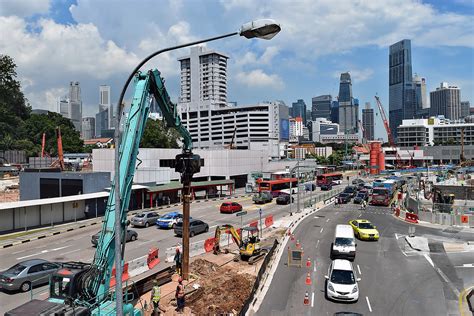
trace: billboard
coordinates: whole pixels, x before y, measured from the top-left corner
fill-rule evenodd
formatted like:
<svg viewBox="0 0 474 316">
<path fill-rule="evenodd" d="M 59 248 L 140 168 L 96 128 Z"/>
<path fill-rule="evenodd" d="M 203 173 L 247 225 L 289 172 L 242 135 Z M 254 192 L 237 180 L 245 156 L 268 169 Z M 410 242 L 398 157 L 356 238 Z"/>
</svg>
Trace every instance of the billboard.
<svg viewBox="0 0 474 316">
<path fill-rule="evenodd" d="M 289 139 L 289 120 L 287 119 L 280 119 L 280 140 L 284 140 L 288 141 Z"/>
</svg>

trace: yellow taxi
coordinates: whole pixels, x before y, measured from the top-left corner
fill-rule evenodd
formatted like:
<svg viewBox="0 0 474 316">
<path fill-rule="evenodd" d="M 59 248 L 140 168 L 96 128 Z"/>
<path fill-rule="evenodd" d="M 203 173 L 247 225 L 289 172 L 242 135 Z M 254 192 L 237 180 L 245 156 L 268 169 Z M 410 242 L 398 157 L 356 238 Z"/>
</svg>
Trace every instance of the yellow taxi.
<svg viewBox="0 0 474 316">
<path fill-rule="evenodd" d="M 362 240 L 378 240 L 379 238 L 379 233 L 375 226 L 369 221 L 364 219 L 355 219 L 357 220 L 353 220 L 349 221 L 349 223 L 352 227 L 354 231 L 355 236 L 359 239 Z"/>
</svg>

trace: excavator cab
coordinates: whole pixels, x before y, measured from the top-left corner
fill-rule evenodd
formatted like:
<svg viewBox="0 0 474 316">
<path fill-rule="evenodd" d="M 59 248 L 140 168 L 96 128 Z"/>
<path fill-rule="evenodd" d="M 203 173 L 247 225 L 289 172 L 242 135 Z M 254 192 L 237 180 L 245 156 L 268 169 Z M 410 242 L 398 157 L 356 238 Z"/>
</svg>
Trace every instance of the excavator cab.
<svg viewBox="0 0 474 316">
<path fill-rule="evenodd" d="M 242 242 L 239 248 L 239 250 L 242 260 L 247 260 L 251 257 L 260 254 L 260 239 L 258 236 L 258 229 L 255 227 L 249 226 L 251 227 L 244 227 L 242 230 Z"/>
</svg>

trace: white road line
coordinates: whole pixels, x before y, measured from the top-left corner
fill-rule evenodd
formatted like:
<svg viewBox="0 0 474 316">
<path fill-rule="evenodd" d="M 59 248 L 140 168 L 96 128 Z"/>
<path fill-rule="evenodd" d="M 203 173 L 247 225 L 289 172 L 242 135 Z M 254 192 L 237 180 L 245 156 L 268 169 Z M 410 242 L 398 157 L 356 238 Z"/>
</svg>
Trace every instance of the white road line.
<svg viewBox="0 0 474 316">
<path fill-rule="evenodd" d="M 64 255 L 76 252 L 82 250 L 80 249 L 76 249 L 71 251 L 69 251 L 61 254 Z"/>
<path fill-rule="evenodd" d="M 362 216 L 362 212 L 361 215 L 360 213 L 358 217 L 360 218 Z"/>
<path fill-rule="evenodd" d="M 329 218 L 325 221 L 328 222 L 329 222 L 330 219 Z"/>
<path fill-rule="evenodd" d="M 69 245 L 67 246 L 65 246 L 56 248 L 49 250 L 42 250 L 42 251 L 38 253 L 32 254 L 25 256 L 16 258 L 16 260 L 20 260 L 31 257 L 42 254 L 54 251 L 60 250 L 71 246 Z"/>
<path fill-rule="evenodd" d="M 468 263 L 470 264 L 464 264 L 461 266 L 457 266 L 455 267 L 459 267 L 462 268 L 460 267 L 467 268 L 473 268 L 474 266 L 474 264 L 472 263 Z"/>
<path fill-rule="evenodd" d="M 358 268 L 359 275 L 362 275 L 359 265 L 357 265 L 357 270 Z"/>
<path fill-rule="evenodd" d="M 314 263 L 314 266 L 313 271 L 316 272 L 316 265 Z"/>
<path fill-rule="evenodd" d="M 397 233 L 396 234 L 395 232 L 395 237 L 398 241 L 399 237 Z"/>
<path fill-rule="evenodd" d="M 424 256 L 426 260 L 430 263 L 430 264 L 434 269 L 434 264 L 432 260 L 429 256 L 428 254 L 424 254 L 423 256 Z"/>
<path fill-rule="evenodd" d="M 316 247 L 317 248 L 318 248 L 320 241 L 321 240 L 317 240 Z"/>
<path fill-rule="evenodd" d="M 322 233 L 324 229 L 325 228 L 321 228 L 320 233 Z"/>
<path fill-rule="evenodd" d="M 366 301 L 370 312 L 372 312 L 372 308 L 368 297 L 366 295 Z"/>
<path fill-rule="evenodd" d="M 314 297 L 315 295 L 313 291 L 312 293 L 312 298 L 311 303 L 311 307 L 314 307 Z"/>
</svg>

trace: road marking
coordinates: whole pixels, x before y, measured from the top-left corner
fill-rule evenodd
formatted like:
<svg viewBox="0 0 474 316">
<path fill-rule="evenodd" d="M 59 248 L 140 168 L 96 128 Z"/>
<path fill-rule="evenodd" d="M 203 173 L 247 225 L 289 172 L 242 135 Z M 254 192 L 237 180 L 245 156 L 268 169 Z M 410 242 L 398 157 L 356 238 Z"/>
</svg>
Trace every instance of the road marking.
<svg viewBox="0 0 474 316">
<path fill-rule="evenodd" d="M 313 271 L 316 272 L 316 265 L 314 263 L 314 267 Z"/>
<path fill-rule="evenodd" d="M 395 237 L 398 241 L 399 237 L 397 233 L 396 234 L 395 232 Z"/>
<path fill-rule="evenodd" d="M 430 264 L 434 269 L 434 264 L 432 260 L 429 256 L 428 254 L 424 254 L 423 256 L 424 256 L 426 260 L 430 263 Z"/>
<path fill-rule="evenodd" d="M 318 248 L 320 241 L 321 240 L 317 240 L 316 248 Z"/>
<path fill-rule="evenodd" d="M 325 228 L 321 228 L 320 233 L 322 233 L 324 229 Z"/>
<path fill-rule="evenodd" d="M 368 297 L 366 295 L 366 301 L 370 312 L 372 312 L 372 308 Z"/>
<path fill-rule="evenodd" d="M 71 251 L 69 251 L 61 254 L 64 255 L 68 254 L 82 250 L 80 249 L 76 249 Z"/>
<path fill-rule="evenodd" d="M 358 215 L 359 219 L 362 215 L 362 213 Z"/>
<path fill-rule="evenodd" d="M 329 218 L 325 221 L 328 222 L 329 222 L 330 219 Z"/>
<path fill-rule="evenodd" d="M 314 307 L 314 297 L 315 295 L 313 291 L 312 293 L 312 298 L 311 303 L 311 307 Z"/>
<path fill-rule="evenodd" d="M 71 246 L 69 245 L 67 246 L 65 246 L 56 248 L 49 250 L 42 250 L 42 251 L 38 253 L 32 254 L 25 256 L 16 258 L 16 260 L 20 260 L 31 257 L 42 254 L 54 251 L 60 250 Z"/>
<path fill-rule="evenodd" d="M 362 275 L 359 265 L 357 265 L 357 270 L 358 268 L 359 275 Z"/>
<path fill-rule="evenodd" d="M 468 263 L 470 264 L 464 264 L 461 266 L 454 266 L 457 268 L 474 268 L 474 264 L 472 263 Z"/>
</svg>

